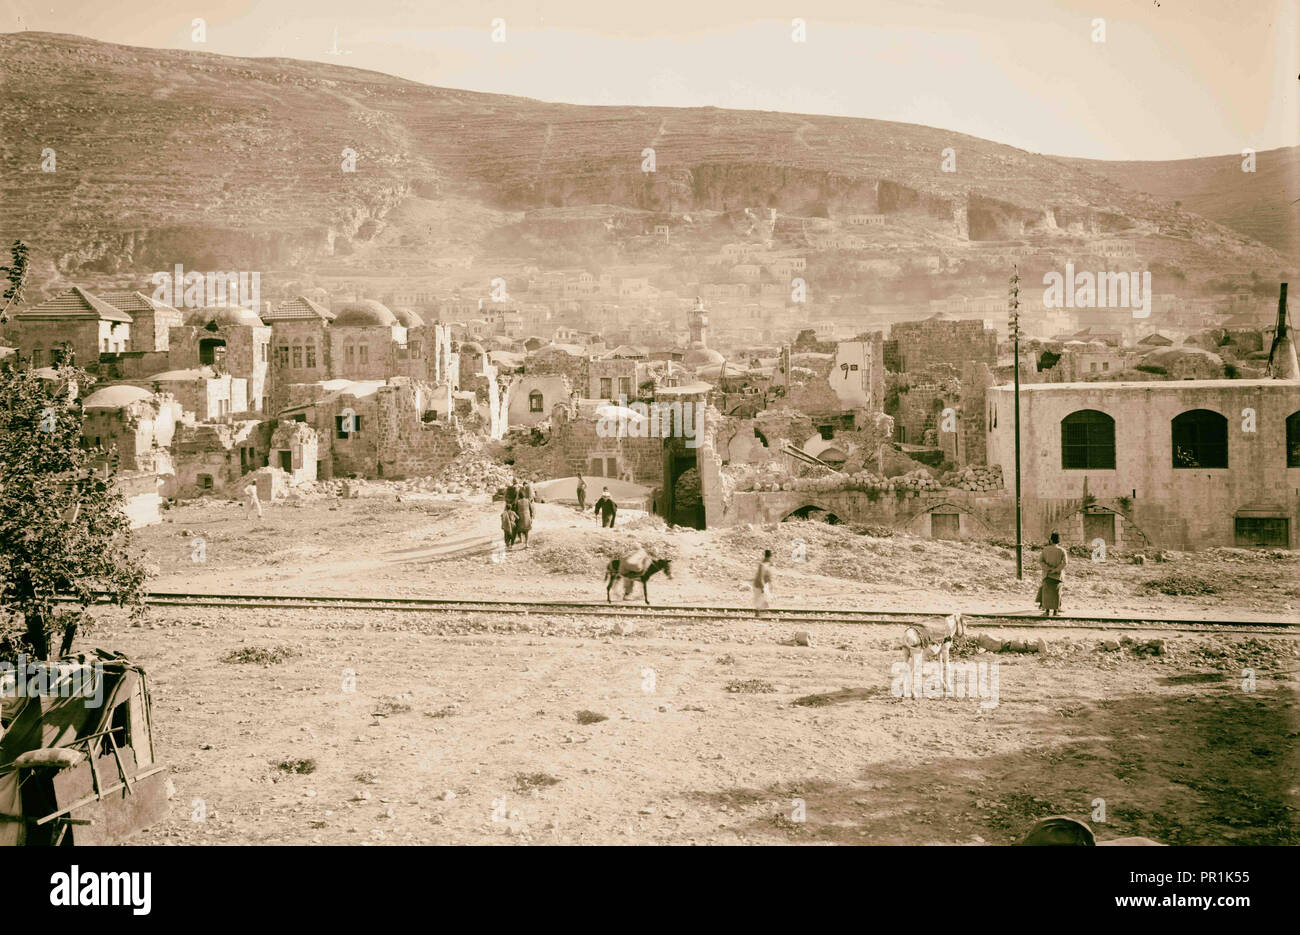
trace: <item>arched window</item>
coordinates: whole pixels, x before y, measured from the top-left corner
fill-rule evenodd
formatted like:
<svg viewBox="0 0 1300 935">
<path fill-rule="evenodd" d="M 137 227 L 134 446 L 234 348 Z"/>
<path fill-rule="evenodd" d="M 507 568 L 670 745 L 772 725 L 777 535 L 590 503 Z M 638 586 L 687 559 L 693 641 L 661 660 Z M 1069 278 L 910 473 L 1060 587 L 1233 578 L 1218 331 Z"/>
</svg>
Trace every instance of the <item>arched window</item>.
<svg viewBox="0 0 1300 935">
<path fill-rule="evenodd" d="M 1179 414 L 1171 422 L 1172 464 L 1174 468 L 1188 469 L 1205 468 L 1228 468 L 1228 433 L 1226 417 L 1212 410 L 1196 409 Z"/>
<path fill-rule="evenodd" d="M 1068 414 L 1061 422 L 1061 448 L 1062 468 L 1066 470 L 1109 470 L 1115 468 L 1115 424 L 1113 418 L 1100 411 L 1085 409 Z"/>
<path fill-rule="evenodd" d="M 292 347 L 292 365 L 293 369 L 301 369 L 302 367 L 303 353 L 302 344 L 295 343 Z"/>
<path fill-rule="evenodd" d="M 530 412 L 543 412 L 543 394 L 539 391 L 535 390 L 529 393 L 529 408 Z"/>
<path fill-rule="evenodd" d="M 1286 451 L 1286 467 L 1291 468 L 1300 467 L 1300 410 L 1287 417 L 1285 425 Z"/>
</svg>

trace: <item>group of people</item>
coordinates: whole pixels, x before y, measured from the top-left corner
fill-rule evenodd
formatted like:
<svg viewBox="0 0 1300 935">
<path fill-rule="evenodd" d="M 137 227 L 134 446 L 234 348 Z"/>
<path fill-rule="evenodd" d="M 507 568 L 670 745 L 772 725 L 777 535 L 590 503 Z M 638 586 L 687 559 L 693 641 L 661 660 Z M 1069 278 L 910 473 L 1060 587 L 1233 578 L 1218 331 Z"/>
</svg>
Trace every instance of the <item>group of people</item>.
<svg viewBox="0 0 1300 935">
<path fill-rule="evenodd" d="M 521 538 L 526 549 L 528 546 L 528 539 L 533 520 L 536 496 L 531 482 L 519 483 L 513 480 L 505 489 L 505 500 L 501 516 L 501 525 L 506 549 L 510 548 Z"/>
<path fill-rule="evenodd" d="M 603 487 L 601 496 L 593 505 L 593 512 L 598 513 L 602 521 L 602 528 L 613 528 L 617 511 L 617 505 L 611 496 L 608 487 Z M 576 492 L 579 512 L 585 512 L 587 487 L 584 478 L 579 474 Z"/>
</svg>

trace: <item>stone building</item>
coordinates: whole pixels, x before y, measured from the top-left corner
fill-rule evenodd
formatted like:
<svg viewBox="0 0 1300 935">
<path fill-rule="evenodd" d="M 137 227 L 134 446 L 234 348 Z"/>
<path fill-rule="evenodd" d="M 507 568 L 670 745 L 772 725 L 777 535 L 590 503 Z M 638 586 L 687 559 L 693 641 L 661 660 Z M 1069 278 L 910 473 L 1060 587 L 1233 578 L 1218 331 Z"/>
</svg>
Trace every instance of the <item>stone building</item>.
<svg viewBox="0 0 1300 935">
<path fill-rule="evenodd" d="M 954 320 L 941 313 L 921 321 L 899 322 L 892 325 L 890 335 L 892 340 L 897 341 L 899 367 L 901 372 L 917 371 L 938 363 L 950 363 L 959 370 L 967 360 L 996 365 L 998 333 L 986 327 L 982 320 Z"/>
<path fill-rule="evenodd" d="M 130 292 L 108 292 L 100 294 L 100 298 L 130 316 L 132 320 L 129 350 L 137 352 L 164 352 L 169 351 L 170 329 L 183 323 L 184 315 L 180 310 L 136 291 Z"/>
<path fill-rule="evenodd" d="M 14 312 L 6 331 L 10 342 L 33 367 L 55 366 L 65 361 L 71 351 L 77 365 L 93 373 L 98 372 L 99 354 L 116 354 L 130 350 L 132 319 L 129 314 L 79 287 L 72 288 L 40 304 Z"/>
<path fill-rule="evenodd" d="M 282 421 L 275 425 L 270 439 L 268 460 L 271 466 L 285 473 L 287 482 L 291 485 L 317 480 L 318 474 L 318 439 L 316 431 L 306 424 L 295 421 Z"/>
<path fill-rule="evenodd" d="M 174 474 L 170 449 L 182 412 L 180 404 L 168 395 L 153 393 L 143 388 L 129 385 L 115 385 L 96 390 L 82 401 L 83 415 L 82 436 L 87 447 L 102 449 L 108 458 L 116 458 L 119 468 L 124 471 L 144 471 L 159 475 Z"/>
<path fill-rule="evenodd" d="M 507 399 L 508 427 L 536 425 L 550 419 L 554 406 L 568 403 L 572 393 L 567 378 L 561 374 L 526 374 L 517 378 L 509 385 Z"/>
<path fill-rule="evenodd" d="M 275 412 L 282 403 L 283 395 L 282 386 L 295 383 L 313 383 L 328 379 L 331 375 L 330 345 L 328 335 L 330 322 L 335 318 L 333 313 L 304 296 L 297 296 L 284 302 L 264 313 L 262 319 L 271 329 L 274 384 L 272 388 L 273 404 L 267 408 Z"/>
<path fill-rule="evenodd" d="M 1039 541 L 1055 530 L 1071 541 L 1105 541 L 1180 549 L 1241 545 L 1296 547 L 1300 499 L 1300 382 L 1275 380 L 1194 380 L 1184 381 L 1040 384 L 1021 387 L 1022 481 L 1027 535 Z M 989 389 L 988 463 L 1001 465 L 1005 479 L 1014 476 L 1013 388 L 1003 385 Z"/>
<path fill-rule="evenodd" d="M 270 367 L 271 328 L 263 323 L 254 311 L 240 306 L 220 306 L 193 310 L 187 315 L 184 324 L 169 329 L 169 366 L 175 370 L 192 370 L 208 366 L 217 374 L 226 374 L 246 382 L 247 404 L 234 412 L 263 412 Z"/>
<path fill-rule="evenodd" d="M 637 380 L 637 362 L 632 359 L 614 359 L 592 359 L 587 364 L 588 379 L 584 394 L 589 399 L 617 400 L 621 398 L 631 400 L 637 398 L 638 391 Z"/>
<path fill-rule="evenodd" d="M 205 366 L 159 373 L 131 382 L 155 392 L 168 394 L 178 402 L 190 421 L 204 422 L 229 420 L 236 415 L 248 412 L 250 408 L 247 393 L 247 381 Z"/>
<path fill-rule="evenodd" d="M 393 312 L 381 303 L 370 299 L 341 305 L 329 327 L 328 331 L 331 378 L 356 381 L 383 380 L 398 371 L 398 349 L 406 346 L 408 332 Z"/>
</svg>

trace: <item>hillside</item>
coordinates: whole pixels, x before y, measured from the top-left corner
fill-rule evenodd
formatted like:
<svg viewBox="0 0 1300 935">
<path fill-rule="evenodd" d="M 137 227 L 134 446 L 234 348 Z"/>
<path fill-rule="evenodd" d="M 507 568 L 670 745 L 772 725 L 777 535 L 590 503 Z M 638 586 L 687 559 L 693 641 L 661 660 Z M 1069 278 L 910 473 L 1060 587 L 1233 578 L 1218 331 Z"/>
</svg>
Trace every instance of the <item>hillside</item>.
<svg viewBox="0 0 1300 935">
<path fill-rule="evenodd" d="M 1112 162 L 1076 159 L 1063 160 L 1066 164 L 1103 177 L 1123 187 L 1170 201 L 1180 201 L 1183 207 L 1277 249 L 1283 256 L 1300 256 L 1300 181 L 1300 146 L 1257 153 L 1254 173 L 1242 171 L 1243 157 L 1237 154 L 1186 160 L 1143 162 Z"/>
<path fill-rule="evenodd" d="M 0 188 L 5 202 L 0 237 L 31 240 L 37 287 L 64 281 L 119 281 L 178 263 L 197 269 L 231 268 L 296 274 L 408 278 L 440 267 L 509 270 L 512 264 L 657 263 L 680 270 L 723 242 L 749 237 L 756 217 L 777 209 L 779 244 L 811 252 L 805 230 L 856 213 L 884 213 L 891 226 L 865 253 L 999 284 L 1008 260 L 979 253 L 1006 243 L 1034 246 L 1049 256 L 1078 254 L 1092 237 L 1140 237 L 1142 254 L 1193 278 L 1256 269 L 1272 277 L 1283 260 L 1264 244 L 1098 174 L 1097 169 L 938 129 L 873 120 L 698 108 L 586 107 L 430 87 L 382 74 L 310 62 L 119 46 L 66 35 L 27 32 L 0 36 Z M 671 250 L 646 248 L 649 219 L 671 220 L 682 233 Z M 41 172 L 40 155 L 47 146 L 57 153 L 57 172 Z M 956 150 L 957 172 L 940 171 L 945 148 Z M 642 173 L 642 151 L 654 148 L 657 172 Z M 341 172 L 344 149 L 357 152 L 356 173 Z M 919 278 L 897 266 L 899 288 Z M 864 288 L 850 276 L 843 291 Z"/>
</svg>

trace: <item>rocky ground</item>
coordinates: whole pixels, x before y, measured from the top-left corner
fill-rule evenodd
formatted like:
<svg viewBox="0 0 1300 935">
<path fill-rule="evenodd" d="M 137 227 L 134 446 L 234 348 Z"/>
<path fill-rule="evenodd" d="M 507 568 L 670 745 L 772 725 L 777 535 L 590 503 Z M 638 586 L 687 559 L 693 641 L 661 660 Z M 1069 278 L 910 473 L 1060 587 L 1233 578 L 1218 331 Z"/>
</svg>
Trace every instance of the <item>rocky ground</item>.
<svg viewBox="0 0 1300 935">
<path fill-rule="evenodd" d="M 792 645 L 786 624 L 592 617 L 157 608 L 135 624 L 112 612 L 85 642 L 120 649 L 150 672 L 160 759 L 171 764 L 176 793 L 168 820 L 134 840 L 140 843 L 1011 843 L 1038 817 L 1059 812 L 1087 819 L 1102 839 L 1137 834 L 1172 844 L 1297 844 L 1297 640 L 1292 636 L 1046 628 L 1044 653 L 980 653 L 971 639 L 957 648 L 985 679 L 980 698 L 898 698 L 890 664 L 898 658 L 894 628 L 817 624 L 809 646 Z M 652 601 L 741 605 L 757 549 L 777 549 L 777 604 L 1030 609 L 1032 584 L 1016 582 L 1010 554 L 997 545 L 866 537 L 809 522 L 762 529 L 674 531 L 647 517 L 620 516 L 625 528 L 606 531 L 562 504 L 542 504 L 531 547 L 510 552 L 501 563 L 458 543 L 490 540 L 497 510 L 488 503 L 376 498 L 276 503 L 256 525 L 234 504 L 207 500 L 169 511 L 167 523 L 138 532 L 160 590 L 601 598 L 603 557 L 636 540 L 674 557 L 674 580 L 653 579 Z M 1066 582 L 1067 609 L 1285 619 L 1298 598 L 1296 561 L 1290 554 L 1218 550 L 1140 564 L 1075 558 Z M 1162 654 L 1105 640 L 1165 638 Z M 805 562 L 794 561 L 794 539 L 803 539 Z M 201 538 L 206 560 L 191 560 Z"/>
</svg>

